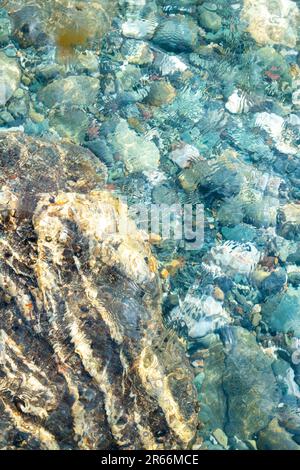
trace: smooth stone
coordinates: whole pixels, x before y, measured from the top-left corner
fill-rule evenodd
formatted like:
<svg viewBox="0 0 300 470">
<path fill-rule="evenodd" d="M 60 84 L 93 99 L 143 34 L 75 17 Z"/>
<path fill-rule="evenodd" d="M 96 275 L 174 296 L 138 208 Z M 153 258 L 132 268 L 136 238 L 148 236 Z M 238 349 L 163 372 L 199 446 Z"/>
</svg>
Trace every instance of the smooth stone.
<svg viewBox="0 0 300 470">
<path fill-rule="evenodd" d="M 129 128 L 128 124 L 125 120 L 121 120 L 117 126 L 115 132 L 114 146 L 121 156 L 129 173 L 155 170 L 158 168 L 160 159 L 160 154 L 156 145 L 151 141 L 145 140 L 145 138 L 139 135 L 133 130 Z"/>
<path fill-rule="evenodd" d="M 199 29 L 197 24 L 193 20 L 178 14 L 177 16 L 170 17 L 162 21 L 162 22 L 156 31 L 153 40 L 153 42 L 157 44 L 166 50 L 177 52 L 186 52 L 193 51 L 196 47 L 198 43 L 198 33 Z"/>
<path fill-rule="evenodd" d="M 270 327 L 273 331 L 287 333 L 291 330 L 295 336 L 300 337 L 300 319 L 299 315 L 300 307 L 300 289 L 296 289 L 292 287 L 288 287 L 288 289 L 283 293 L 278 294 L 268 299 L 262 306 L 263 319 Z"/>
<path fill-rule="evenodd" d="M 14 122 L 14 117 L 6 110 L 4 110 L 0 112 L 0 124 L 3 125 L 8 125 Z"/>
<path fill-rule="evenodd" d="M 71 76 L 64 79 L 58 79 L 46 86 L 38 94 L 38 99 L 46 106 L 50 108 L 56 105 L 60 105 L 63 103 L 67 105 L 80 106 L 86 106 L 93 105 L 96 101 L 99 90 L 100 81 L 97 78 L 85 76 Z"/>
<path fill-rule="evenodd" d="M 253 226 L 245 224 L 239 224 L 233 227 L 222 227 L 221 232 L 224 237 L 228 240 L 234 240 L 240 242 L 249 242 L 253 241 L 256 236 L 256 230 Z"/>
<path fill-rule="evenodd" d="M 49 121 L 50 127 L 54 128 L 57 133 L 63 138 L 65 138 L 77 144 L 82 142 L 85 136 L 85 134 L 89 125 L 89 120 L 87 114 L 83 110 L 76 108 L 70 108 L 67 106 L 66 108 L 56 109 L 51 112 L 49 117 Z"/>
<path fill-rule="evenodd" d="M 27 100 L 20 100 L 12 99 L 9 103 L 7 107 L 8 111 L 13 115 L 15 119 L 22 119 L 26 117 L 28 112 L 28 105 L 26 101 Z"/>
<path fill-rule="evenodd" d="M 292 203 L 288 203 L 280 208 L 279 214 L 278 231 L 280 235 L 289 240 L 293 240 L 300 241 L 300 204 Z"/>
<path fill-rule="evenodd" d="M 150 105 L 154 106 L 158 106 L 158 107 L 163 105 L 172 103 L 176 96 L 176 91 L 174 87 L 169 83 L 163 80 L 161 81 L 153 82 L 150 87 L 150 90 L 146 100 Z"/>
<path fill-rule="evenodd" d="M 280 270 L 274 271 L 267 277 L 263 280 L 260 286 L 260 288 L 264 296 L 267 297 L 278 293 L 283 290 L 286 285 L 287 281 L 287 275 L 285 271 L 281 269 Z"/>
<path fill-rule="evenodd" d="M 292 286 L 297 287 L 300 285 L 300 272 L 289 272 L 288 277 L 288 281 Z"/>
<path fill-rule="evenodd" d="M 148 43 L 143 41 L 139 41 L 132 39 L 127 39 L 124 43 L 121 50 L 122 54 L 126 59 L 129 63 L 133 64 L 144 65 L 148 64 L 148 65 L 152 63 L 154 59 L 154 55 L 150 48 Z"/>
<path fill-rule="evenodd" d="M 216 32 L 222 27 L 222 18 L 216 13 L 212 11 L 208 11 L 208 10 L 203 8 L 199 16 L 199 24 L 205 29 L 207 29 L 211 31 Z"/>
<path fill-rule="evenodd" d="M 8 43 L 9 41 L 9 37 L 11 34 L 12 30 L 12 26 L 10 18 L 6 11 L 6 10 L 0 8 L 0 45 L 4 45 Z"/>
<path fill-rule="evenodd" d="M 223 389 L 227 398 L 227 423 L 224 429 L 228 436 L 236 436 L 241 439 L 251 439 L 253 435 L 265 427 L 270 420 L 270 416 L 274 415 L 279 399 L 276 381 L 271 367 L 272 359 L 265 355 L 263 351 L 256 341 L 256 336 L 245 329 L 240 327 L 231 327 L 233 338 L 233 346 L 227 357 L 226 364 L 226 368 L 222 379 Z"/>
<path fill-rule="evenodd" d="M 267 427 L 263 430 L 259 432 L 257 443 L 258 450 L 300 450 L 300 446 L 293 440 L 292 435 L 279 425 L 277 418 L 273 418 L 270 422 Z"/>
<path fill-rule="evenodd" d="M 21 72 L 17 61 L 13 58 L 9 58 L 2 52 L 0 52 L 0 106 L 4 106 L 9 100 L 13 95 L 18 88 L 20 84 L 21 76 Z"/>
<path fill-rule="evenodd" d="M 157 22 L 155 18 L 149 18 L 145 19 L 139 18 L 128 19 L 128 20 L 122 24 L 122 32 L 123 36 L 130 38 L 139 39 L 148 39 L 152 38 L 154 33 L 157 26 Z"/>
<path fill-rule="evenodd" d="M 77 72 L 83 74 L 87 73 L 93 76 L 98 76 L 99 74 L 99 59 L 98 55 L 91 51 L 84 51 L 86 52 L 81 52 L 77 54 L 74 60 L 74 64 Z"/>
<path fill-rule="evenodd" d="M 64 71 L 64 67 L 58 64 L 54 63 L 55 64 L 42 64 L 38 67 L 36 69 L 36 76 L 38 80 L 43 82 L 47 82 L 51 81 L 55 79 L 60 75 L 63 75 Z"/>
<path fill-rule="evenodd" d="M 108 165 L 112 165 L 114 161 L 113 156 L 111 151 L 107 145 L 104 139 L 96 139 L 86 142 L 84 142 L 83 145 L 93 152 L 98 158 Z"/>
<path fill-rule="evenodd" d="M 197 148 L 192 145 L 182 142 L 179 146 L 170 152 L 169 158 L 175 163 L 182 169 L 189 167 L 190 165 L 200 157 L 200 154 Z"/>
<path fill-rule="evenodd" d="M 213 436 L 216 440 L 222 447 L 226 449 L 228 445 L 228 438 L 222 429 L 218 428 L 212 433 Z"/>
<path fill-rule="evenodd" d="M 211 344 L 209 348 L 209 356 L 205 361 L 204 374 L 205 374 L 201 390 L 199 394 L 200 408 L 199 416 L 200 420 L 205 426 L 207 432 L 212 432 L 217 428 L 223 429 L 226 421 L 226 396 L 223 387 L 223 377 L 225 370 L 225 355 L 222 343 L 218 339 Z M 214 339 L 216 335 L 212 335 Z"/>
<path fill-rule="evenodd" d="M 167 186 L 168 185 L 161 184 L 161 185 L 156 185 L 152 192 L 152 198 L 154 203 L 157 204 L 166 204 L 170 205 L 178 203 L 178 197 L 177 192 L 173 189 Z"/>
</svg>

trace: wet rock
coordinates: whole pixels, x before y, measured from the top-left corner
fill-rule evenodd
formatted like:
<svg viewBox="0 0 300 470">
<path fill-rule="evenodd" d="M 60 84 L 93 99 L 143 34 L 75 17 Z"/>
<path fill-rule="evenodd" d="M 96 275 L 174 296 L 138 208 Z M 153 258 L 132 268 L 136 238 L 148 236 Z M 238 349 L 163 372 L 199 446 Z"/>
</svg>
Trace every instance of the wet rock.
<svg viewBox="0 0 300 470">
<path fill-rule="evenodd" d="M 136 18 L 138 19 L 133 18 L 128 20 L 122 24 L 122 33 L 125 37 L 137 39 L 148 39 L 152 38 L 158 23 L 155 17 L 149 18 Z"/>
<path fill-rule="evenodd" d="M 109 449 L 113 448 L 142 449 L 187 448 L 196 435 L 197 410 L 193 376 L 183 351 L 175 338 L 170 339 L 167 349 L 160 347 L 167 334 L 162 322 L 160 307 L 161 299 L 158 275 L 152 268 L 150 248 L 132 222 L 128 221 L 127 231 L 118 230 L 124 205 L 103 189 L 106 179 L 105 167 L 91 152 L 75 145 L 52 143 L 31 138 L 21 133 L 0 133 L 0 168 L 5 181 L 0 190 L 1 253 L 0 284 L 1 402 L 5 409 L 1 416 L 1 447 L 15 449 L 19 447 L 15 437 L 26 428 L 22 441 L 22 449 Z"/>
<path fill-rule="evenodd" d="M 200 155 L 198 149 L 192 145 L 182 142 L 171 152 L 170 153 L 169 158 L 181 168 L 186 168 L 190 166 L 191 166 L 191 164 L 199 159 Z"/>
<path fill-rule="evenodd" d="M 99 80 L 96 78 L 84 76 L 71 76 L 64 79 L 57 79 L 42 89 L 38 94 L 38 98 L 43 104 L 49 108 L 53 107 L 56 105 L 61 106 L 62 104 L 74 106 L 87 106 L 95 104 L 99 88 Z"/>
<path fill-rule="evenodd" d="M 264 297 L 268 297 L 278 293 L 279 292 L 283 290 L 286 285 L 287 281 L 287 275 L 285 271 L 283 270 L 277 270 L 275 271 L 274 271 L 267 277 L 263 280 L 260 286 L 261 292 L 263 293 Z"/>
<path fill-rule="evenodd" d="M 0 121 L 1 125 L 11 125 L 14 121 L 14 117 L 6 110 L 0 112 Z"/>
<path fill-rule="evenodd" d="M 115 140 L 114 144 L 116 149 L 120 154 L 125 164 L 126 168 L 130 173 L 144 171 L 149 171 L 157 169 L 158 165 L 159 165 L 160 155 L 158 148 L 153 142 L 145 140 L 142 136 L 138 135 L 134 130 L 130 129 L 126 121 L 122 119 L 117 126 L 115 132 Z"/>
<path fill-rule="evenodd" d="M 293 440 L 292 435 L 279 425 L 277 418 L 273 418 L 270 422 L 267 427 L 263 430 L 259 432 L 257 443 L 258 450 L 300 450 L 300 446 Z"/>
<path fill-rule="evenodd" d="M 228 443 L 228 439 L 226 435 L 222 429 L 219 428 L 212 432 L 213 437 L 217 440 L 216 441 L 224 448 L 227 449 Z"/>
<path fill-rule="evenodd" d="M 283 55 L 278 52 L 274 47 L 266 46 L 260 48 L 253 52 L 249 53 L 248 58 L 252 57 L 252 59 L 256 64 L 260 66 L 262 75 L 266 78 L 272 79 L 281 84 L 284 82 L 291 84 L 291 74 L 289 66 Z"/>
<path fill-rule="evenodd" d="M 255 327 L 257 327 L 259 324 L 262 318 L 261 311 L 261 307 L 259 304 L 255 304 L 257 305 L 254 305 L 251 311 L 251 317 L 250 315 L 252 325 Z"/>
<path fill-rule="evenodd" d="M 0 52 L 0 71 L 1 69 L 0 76 L 0 106 L 4 106 L 7 103 L 19 86 L 21 78 L 21 73 L 20 69 L 16 60 L 12 58 L 8 58 L 3 52 Z"/>
<path fill-rule="evenodd" d="M 213 297 L 217 300 L 223 302 L 224 300 L 224 293 L 219 287 L 215 287 L 213 291 Z"/>
<path fill-rule="evenodd" d="M 295 240 L 300 241 L 300 204 L 288 203 L 280 208 L 278 224 L 279 232 L 281 235 L 289 240 Z"/>
<path fill-rule="evenodd" d="M 4 45 L 8 43 L 9 41 L 9 37 L 12 31 L 12 26 L 10 18 L 6 11 L 4 9 L 0 9 L 0 45 Z"/>
<path fill-rule="evenodd" d="M 124 43 L 122 47 L 122 53 L 123 55 L 129 63 L 141 65 L 151 64 L 154 59 L 154 55 L 149 46 L 146 42 L 128 39 Z"/>
<path fill-rule="evenodd" d="M 296 271 L 294 272 L 292 271 L 288 273 L 288 282 L 294 287 L 299 287 L 300 285 L 300 272 Z"/>
<path fill-rule="evenodd" d="M 169 82 L 162 80 L 163 81 L 158 81 L 151 84 L 149 93 L 146 100 L 150 105 L 155 106 L 160 106 L 172 103 L 176 95 L 176 90 Z"/>
<path fill-rule="evenodd" d="M 96 138 L 96 139 L 86 142 L 83 143 L 85 147 L 86 147 L 92 151 L 95 155 L 107 165 L 111 165 L 114 161 L 113 155 L 111 150 L 104 139 L 100 139 Z"/>
<path fill-rule="evenodd" d="M 173 309 L 170 314 L 173 323 L 177 323 L 186 326 L 189 337 L 195 339 L 201 338 L 228 324 L 231 320 L 229 314 L 223 307 L 223 302 L 217 300 L 210 294 L 200 293 L 196 295 L 191 288 L 179 306 Z"/>
<path fill-rule="evenodd" d="M 205 29 L 207 29 L 214 32 L 218 31 L 222 26 L 222 19 L 218 14 L 213 11 L 210 11 L 203 7 L 203 8 L 200 9 L 199 20 L 199 24 Z"/>
<path fill-rule="evenodd" d="M 91 0 L 87 0 L 83 3 L 77 0 L 68 0 L 68 2 L 57 0 L 50 0 L 46 2 L 43 0 L 35 0 L 34 4 L 29 0 L 25 0 L 16 3 L 15 0 L 6 0 L 5 7 L 11 15 L 14 25 L 14 29 L 13 33 L 22 48 L 32 47 L 39 48 L 49 44 L 57 46 L 57 57 L 64 62 L 64 60 L 71 58 L 76 46 L 81 46 L 88 45 L 94 40 L 99 40 L 108 30 L 110 25 L 111 19 L 115 12 L 116 3 L 115 0 L 101 0 L 101 3 Z"/>
<path fill-rule="evenodd" d="M 260 253 L 257 249 L 254 244 L 250 242 L 246 243 L 239 243 L 232 241 L 228 241 L 211 249 L 210 257 L 206 263 L 207 268 L 213 272 L 221 274 L 225 274 L 229 276 L 233 276 L 237 274 L 248 276 L 254 270 L 260 259 Z"/>
<path fill-rule="evenodd" d="M 232 95 L 229 96 L 228 100 L 225 105 L 225 107 L 230 113 L 234 114 L 238 114 L 247 113 L 250 109 L 250 103 L 247 99 L 246 95 L 238 90 L 235 90 Z"/>
<path fill-rule="evenodd" d="M 74 66 L 76 70 L 79 74 L 87 74 L 96 77 L 98 77 L 99 73 L 99 59 L 98 55 L 91 51 L 84 51 L 86 52 L 81 52 L 77 54 L 74 58 Z"/>
<path fill-rule="evenodd" d="M 50 125 L 61 137 L 69 139 L 75 143 L 79 143 L 83 141 L 89 124 L 89 119 L 86 113 L 81 109 L 69 106 L 66 106 L 52 111 L 49 116 L 49 121 Z"/>
<path fill-rule="evenodd" d="M 24 4 L 20 9 L 12 10 L 11 16 L 13 23 L 13 35 L 23 49 L 31 46 L 42 47 L 49 41 L 49 37 L 46 24 L 48 16 L 45 10 L 38 5 L 28 5 Z"/>
<path fill-rule="evenodd" d="M 226 359 L 226 367 L 223 377 L 223 386 L 228 402 L 227 414 L 228 418 L 228 423 L 225 427 L 225 431 L 228 436 L 236 435 L 241 439 L 251 439 L 255 433 L 263 429 L 274 415 L 279 398 L 275 378 L 273 374 L 271 366 L 272 360 L 265 355 L 259 345 L 257 344 L 255 335 L 240 327 L 232 327 L 233 338 L 233 346 Z"/>
<path fill-rule="evenodd" d="M 231 227 L 222 227 L 221 232 L 224 237 L 228 240 L 231 240 L 239 242 L 252 242 L 256 236 L 256 229 L 250 225 L 244 224 L 238 224 L 238 225 Z"/>
<path fill-rule="evenodd" d="M 44 83 L 46 83 L 55 79 L 60 75 L 61 76 L 62 76 L 65 70 L 63 66 L 55 63 L 53 64 L 42 64 L 36 68 L 36 76 L 38 80 Z"/>
<path fill-rule="evenodd" d="M 262 306 L 263 320 L 269 325 L 272 330 L 286 333 L 290 331 L 296 336 L 300 338 L 300 320 L 299 316 L 300 300 L 300 290 L 292 287 L 289 287 L 283 294 L 279 294 L 267 300 Z"/>
<path fill-rule="evenodd" d="M 193 20 L 181 15 L 177 15 L 163 20 L 154 35 L 153 42 L 157 44 L 168 51 L 181 52 L 188 52 L 194 50 L 198 43 L 198 31 L 199 29 L 197 25 Z"/>
<path fill-rule="evenodd" d="M 175 190 L 167 185 L 163 184 L 159 185 L 157 185 L 153 190 L 152 194 L 153 202 L 156 204 L 166 204 L 170 205 L 178 203 L 178 196 Z"/>
<path fill-rule="evenodd" d="M 225 355 L 222 343 L 219 341 L 209 348 L 209 356 L 205 361 L 204 374 L 204 378 L 199 396 L 200 406 L 200 412 L 199 414 L 200 420 L 205 426 L 206 432 L 214 431 L 217 428 L 223 429 L 226 421 L 226 399 L 223 388 L 222 378 L 225 371 Z"/>
<path fill-rule="evenodd" d="M 300 14 L 296 2 L 289 0 L 274 0 L 272 3 L 267 0 L 244 0 L 244 5 L 240 17 L 248 23 L 248 31 L 258 44 L 281 44 L 292 48 L 296 46 L 298 35 L 298 27 Z M 276 23 L 274 23 L 274 17 L 276 17 Z"/>
</svg>

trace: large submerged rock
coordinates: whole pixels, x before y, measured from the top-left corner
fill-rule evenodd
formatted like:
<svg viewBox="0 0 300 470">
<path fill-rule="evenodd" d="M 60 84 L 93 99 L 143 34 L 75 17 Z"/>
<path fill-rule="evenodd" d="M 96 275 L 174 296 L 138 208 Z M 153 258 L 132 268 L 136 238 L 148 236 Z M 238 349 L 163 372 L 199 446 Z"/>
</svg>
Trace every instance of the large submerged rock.
<svg viewBox="0 0 300 470">
<path fill-rule="evenodd" d="M 284 45 L 288 47 L 295 47 L 298 39 L 298 32 L 300 20 L 300 12 L 296 2 L 289 0 L 244 0 L 244 6 L 242 12 L 241 18 L 248 23 L 248 31 L 257 43 L 269 45 L 278 44 Z"/>
<path fill-rule="evenodd" d="M 111 20 L 116 11 L 116 0 L 47 0 L 47 3 L 43 0 L 6 0 L 5 7 L 10 15 L 13 25 L 13 35 L 21 47 L 25 48 L 33 46 L 38 48 L 54 40 L 63 55 L 69 55 L 73 47 L 77 45 L 83 45 L 93 40 L 100 40 L 110 27 Z"/>
<path fill-rule="evenodd" d="M 105 182 L 105 168 L 89 151 L 70 144 L 53 144 L 32 139 L 20 133 L 0 134 L 0 348 L 0 449 L 104 449 L 108 448 L 149 449 L 187 448 L 195 436 L 197 416 L 196 396 L 192 384 L 192 374 L 177 339 L 170 338 L 162 323 L 160 309 L 160 289 L 154 261 L 149 246 L 133 223 L 129 222 L 127 232 L 120 230 L 124 205 L 103 189 Z"/>
</svg>

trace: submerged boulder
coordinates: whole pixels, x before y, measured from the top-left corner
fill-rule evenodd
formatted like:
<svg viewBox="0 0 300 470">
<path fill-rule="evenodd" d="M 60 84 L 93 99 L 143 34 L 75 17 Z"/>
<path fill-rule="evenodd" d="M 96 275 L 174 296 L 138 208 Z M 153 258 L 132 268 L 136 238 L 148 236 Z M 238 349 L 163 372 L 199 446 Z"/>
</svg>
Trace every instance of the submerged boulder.
<svg viewBox="0 0 300 470">
<path fill-rule="evenodd" d="M 15 59 L 7 57 L 3 52 L 0 52 L 0 106 L 4 106 L 12 96 L 17 89 L 20 83 L 21 76 L 21 72 L 17 62 Z"/>
<path fill-rule="evenodd" d="M 271 2 L 268 0 L 244 0 L 244 6 L 240 17 L 248 23 L 248 31 L 257 43 L 270 45 L 275 44 L 281 44 L 290 47 L 295 47 L 298 39 L 298 30 L 300 18 L 300 13 L 296 2 L 289 0 L 274 0 Z"/>
<path fill-rule="evenodd" d="M 127 220 L 126 230 L 121 229 L 125 206 L 103 189 L 106 178 L 105 167 L 90 151 L 71 144 L 54 144 L 30 138 L 20 133 L 9 132 L 0 134 L 0 257 L 0 397 L 0 447 L 7 449 L 143 449 L 187 448 L 195 436 L 197 419 L 193 377 L 183 351 L 177 340 L 169 336 L 162 323 L 160 307 L 161 295 L 158 276 L 149 246 L 133 223 Z"/>
<path fill-rule="evenodd" d="M 276 407 L 279 401 L 279 396 L 275 379 L 271 367 L 272 359 L 265 355 L 263 351 L 256 341 L 256 337 L 245 329 L 238 327 L 233 327 L 233 346 L 226 360 L 226 368 L 223 378 L 223 389 L 227 398 L 228 407 L 227 412 L 228 422 L 225 428 L 226 432 L 229 436 L 235 435 L 242 439 L 251 439 L 253 435 L 266 426 L 274 415 Z"/>
</svg>

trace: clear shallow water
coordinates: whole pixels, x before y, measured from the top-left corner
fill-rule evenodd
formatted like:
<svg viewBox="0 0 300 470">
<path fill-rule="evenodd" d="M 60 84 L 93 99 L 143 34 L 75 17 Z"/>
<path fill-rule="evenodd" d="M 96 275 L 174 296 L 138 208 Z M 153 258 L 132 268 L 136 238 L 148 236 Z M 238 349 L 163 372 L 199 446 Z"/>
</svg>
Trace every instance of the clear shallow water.
<svg viewBox="0 0 300 470">
<path fill-rule="evenodd" d="M 297 2 L 280 0 L 200 2 L 192 1 L 46 2 L 19 1 L 2 2 L 0 13 L 0 131 L 17 128 L 26 134 L 53 142 L 69 141 L 89 149 L 107 166 L 108 176 L 106 188 L 126 201 L 139 226 L 149 232 L 163 290 L 162 302 L 165 325 L 183 340 L 193 368 L 200 406 L 199 419 L 201 424 L 195 448 L 214 449 L 296 449 L 300 440 L 299 402 L 300 366 L 300 267 L 299 142 L 300 114 L 299 11 Z M 176 238 L 166 228 L 171 206 L 173 210 L 173 230 L 183 225 L 185 232 Z M 188 206 L 194 209 L 194 225 L 182 215 Z M 157 226 L 154 219 L 161 211 L 166 218 Z M 152 207 L 153 220 L 148 217 Z"/>
</svg>

